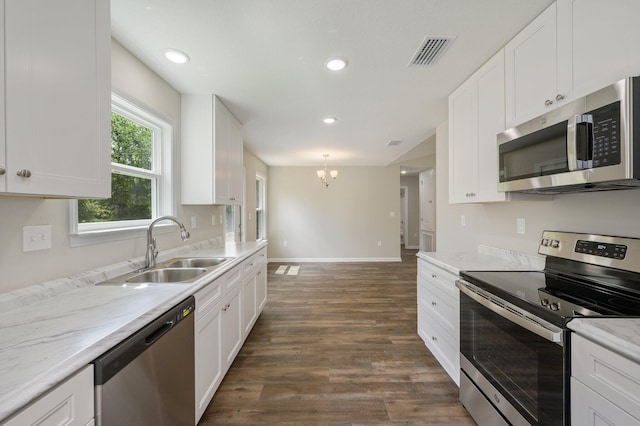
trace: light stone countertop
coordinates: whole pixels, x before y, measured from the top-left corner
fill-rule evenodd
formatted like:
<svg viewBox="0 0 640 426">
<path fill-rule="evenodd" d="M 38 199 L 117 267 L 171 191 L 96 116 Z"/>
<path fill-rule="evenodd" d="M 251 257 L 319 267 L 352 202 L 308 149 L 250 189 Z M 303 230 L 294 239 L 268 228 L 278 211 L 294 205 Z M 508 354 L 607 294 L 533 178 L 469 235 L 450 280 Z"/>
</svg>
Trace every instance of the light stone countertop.
<svg viewBox="0 0 640 426">
<path fill-rule="evenodd" d="M 581 318 L 572 320 L 568 323 L 568 327 L 578 334 L 592 341 L 634 361 L 640 364 L 640 318 Z"/>
<path fill-rule="evenodd" d="M 458 276 L 460 271 L 503 270 L 513 270 L 532 271 L 544 269 L 544 256 L 539 256 L 529 255 L 513 251 L 480 245 L 477 252 L 419 252 L 417 257 L 427 260 L 436 265 Z"/>
<path fill-rule="evenodd" d="M 126 262 L 0 295 L 0 396 L 0 422 L 108 350 L 216 278 L 220 276 L 266 245 L 266 242 L 233 244 L 218 248 L 219 241 L 208 241 L 161 252 L 158 262 L 179 256 L 236 257 L 233 261 L 203 276 L 193 283 L 149 285 L 143 288 L 111 286 L 95 286 L 96 283 L 140 268 L 142 258 Z"/>
</svg>

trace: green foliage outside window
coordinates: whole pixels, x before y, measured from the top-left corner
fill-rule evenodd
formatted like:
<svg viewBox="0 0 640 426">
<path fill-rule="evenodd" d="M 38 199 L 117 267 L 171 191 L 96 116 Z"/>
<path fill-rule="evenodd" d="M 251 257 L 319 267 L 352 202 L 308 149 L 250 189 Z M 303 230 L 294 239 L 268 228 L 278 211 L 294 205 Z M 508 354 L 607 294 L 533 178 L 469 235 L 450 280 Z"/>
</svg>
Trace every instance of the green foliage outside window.
<svg viewBox="0 0 640 426">
<path fill-rule="evenodd" d="M 78 200 L 78 223 L 85 223 L 148 219 L 152 218 L 152 183 L 150 179 L 132 176 L 114 171 L 111 176 L 112 194 L 111 198 L 103 200 Z M 112 113 L 111 127 L 112 162 L 146 170 L 152 170 L 153 131 L 136 123 L 116 113 Z"/>
</svg>

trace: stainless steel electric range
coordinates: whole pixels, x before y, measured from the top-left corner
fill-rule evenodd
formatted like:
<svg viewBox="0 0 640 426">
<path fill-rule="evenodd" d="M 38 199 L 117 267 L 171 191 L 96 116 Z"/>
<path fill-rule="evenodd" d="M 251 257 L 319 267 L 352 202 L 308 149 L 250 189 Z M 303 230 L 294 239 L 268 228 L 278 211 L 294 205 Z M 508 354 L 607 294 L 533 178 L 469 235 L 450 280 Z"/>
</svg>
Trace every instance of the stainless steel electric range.
<svg viewBox="0 0 640 426">
<path fill-rule="evenodd" d="M 563 232 L 545 231 L 540 239 L 538 253 L 546 255 L 545 270 L 532 272 L 500 271 L 461 272 L 461 278 L 456 284 L 460 291 L 460 340 L 461 360 L 460 399 L 478 425 L 570 425 L 570 331 L 566 325 L 575 317 L 621 317 L 640 316 L 640 239 Z"/>
</svg>

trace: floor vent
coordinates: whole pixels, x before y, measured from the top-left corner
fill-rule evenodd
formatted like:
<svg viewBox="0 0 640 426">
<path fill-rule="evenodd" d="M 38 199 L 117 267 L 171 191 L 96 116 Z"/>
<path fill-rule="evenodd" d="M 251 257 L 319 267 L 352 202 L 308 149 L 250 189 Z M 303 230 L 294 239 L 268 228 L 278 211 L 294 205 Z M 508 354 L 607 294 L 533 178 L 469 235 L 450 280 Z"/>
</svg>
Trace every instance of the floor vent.
<svg viewBox="0 0 640 426">
<path fill-rule="evenodd" d="M 455 36 L 437 36 L 439 37 L 427 36 L 420 46 L 408 66 L 430 66 L 434 65 L 453 42 L 455 40 Z"/>
</svg>

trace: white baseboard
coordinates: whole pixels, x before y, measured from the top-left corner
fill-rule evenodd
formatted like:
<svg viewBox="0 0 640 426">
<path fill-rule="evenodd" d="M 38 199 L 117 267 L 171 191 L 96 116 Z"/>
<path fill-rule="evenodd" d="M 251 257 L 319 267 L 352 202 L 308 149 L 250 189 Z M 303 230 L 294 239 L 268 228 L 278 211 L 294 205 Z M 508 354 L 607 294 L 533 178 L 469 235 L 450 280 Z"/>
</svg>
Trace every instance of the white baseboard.
<svg viewBox="0 0 640 426">
<path fill-rule="evenodd" d="M 269 258 L 268 261 L 270 263 L 279 263 L 283 262 L 300 263 L 346 263 L 369 262 L 401 262 L 403 259 L 394 257 L 392 258 Z"/>
</svg>

